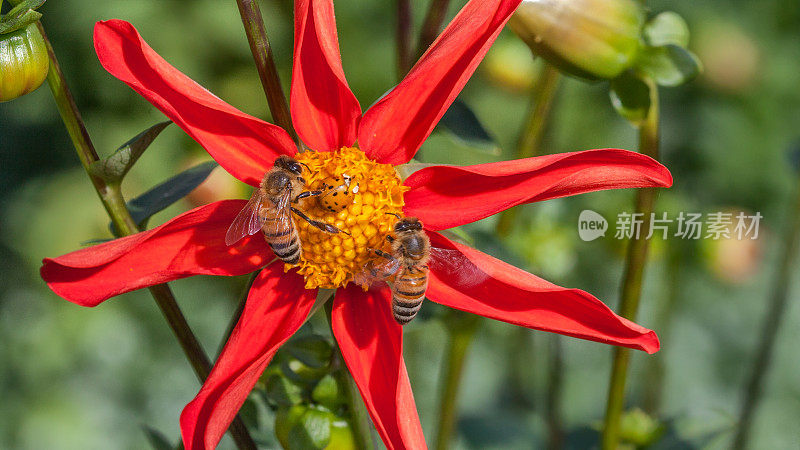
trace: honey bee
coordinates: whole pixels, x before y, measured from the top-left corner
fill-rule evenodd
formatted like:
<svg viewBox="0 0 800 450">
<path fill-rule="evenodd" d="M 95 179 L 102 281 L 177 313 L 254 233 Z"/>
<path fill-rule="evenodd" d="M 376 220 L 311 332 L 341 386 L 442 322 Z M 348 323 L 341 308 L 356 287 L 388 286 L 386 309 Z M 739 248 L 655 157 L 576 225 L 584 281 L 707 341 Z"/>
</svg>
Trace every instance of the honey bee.
<svg viewBox="0 0 800 450">
<path fill-rule="evenodd" d="M 391 254 L 378 249 L 372 250 L 378 257 L 368 261 L 360 272 L 355 275 L 354 282 L 361 285 L 368 285 L 376 281 L 389 281 L 394 275 L 394 280 L 390 285 L 392 292 L 392 310 L 394 319 L 401 325 L 409 323 L 417 314 L 421 307 L 427 289 L 429 268 L 428 264 L 431 253 L 430 240 L 423 230 L 422 222 L 415 218 L 401 218 L 395 223 L 392 234 L 386 236 L 391 245 Z"/>
<path fill-rule="evenodd" d="M 321 195 L 322 191 L 303 191 L 307 182 L 302 176 L 302 164 L 285 154 L 277 158 L 272 169 L 266 173 L 262 181 L 249 200 L 233 221 L 226 233 L 225 241 L 230 247 L 244 237 L 255 234 L 261 229 L 269 246 L 277 257 L 289 265 L 298 263 L 302 254 L 299 236 L 291 213 L 293 213 L 313 226 L 328 233 L 335 234 L 343 231 L 332 225 L 311 219 L 291 204 L 303 198 Z"/>
</svg>

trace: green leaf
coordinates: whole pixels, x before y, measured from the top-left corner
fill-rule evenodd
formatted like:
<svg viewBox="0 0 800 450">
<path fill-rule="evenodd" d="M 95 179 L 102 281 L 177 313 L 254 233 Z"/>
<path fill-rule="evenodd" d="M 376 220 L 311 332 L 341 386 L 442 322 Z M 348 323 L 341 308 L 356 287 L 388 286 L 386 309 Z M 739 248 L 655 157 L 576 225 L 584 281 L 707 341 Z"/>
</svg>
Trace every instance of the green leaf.
<svg viewBox="0 0 800 450">
<path fill-rule="evenodd" d="M 295 384 L 285 377 L 280 375 L 271 375 L 266 382 L 265 392 L 268 399 L 275 404 L 282 406 L 290 406 L 298 404 L 302 402 L 302 388 Z"/>
<path fill-rule="evenodd" d="M 646 118 L 651 102 L 650 92 L 647 84 L 630 71 L 626 71 L 622 75 L 610 81 L 610 95 L 611 103 L 619 114 L 626 119 L 635 124 L 639 123 Z"/>
<path fill-rule="evenodd" d="M 166 208 L 187 195 L 204 181 L 218 165 L 215 161 L 208 161 L 186 170 L 158 185 L 127 203 L 128 208 L 135 222 L 142 228 L 150 217 Z M 118 235 L 114 226 L 108 225 L 114 234 Z"/>
<path fill-rule="evenodd" d="M 684 48 L 688 45 L 689 39 L 689 27 L 683 18 L 675 12 L 667 12 L 660 13 L 648 21 L 643 28 L 643 35 L 646 42 L 649 46 L 657 47 L 672 44 Z"/>
<path fill-rule="evenodd" d="M 44 4 L 45 0 L 26 0 L 22 1 L 11 1 L 10 3 L 17 5 L 0 18 L 0 34 L 6 34 L 24 28 L 40 19 L 42 15 L 34 10 Z"/>
<path fill-rule="evenodd" d="M 452 136 L 467 146 L 474 148 L 496 155 L 500 153 L 499 147 L 472 110 L 468 105 L 459 99 L 456 99 L 440 120 L 439 126 L 449 131 Z"/>
<path fill-rule="evenodd" d="M 329 366 L 333 353 L 333 349 L 326 339 L 317 335 L 310 335 L 296 338 L 291 341 L 286 345 L 285 349 L 290 355 L 304 364 L 312 368 L 321 368 Z"/>
<path fill-rule="evenodd" d="M 19 7 L 15 7 L 0 20 L 0 34 L 7 34 L 24 28 L 40 19 L 42 15 L 32 9 L 19 9 Z"/>
<path fill-rule="evenodd" d="M 652 77 L 658 85 L 669 86 L 679 86 L 693 79 L 701 73 L 701 62 L 692 52 L 673 44 L 657 47 L 647 47 L 642 49 L 637 59 L 637 67 Z"/>
<path fill-rule="evenodd" d="M 335 418 L 330 412 L 316 409 L 307 409 L 297 424 L 290 429 L 288 437 L 289 449 L 324 449 L 330 441 L 331 437 L 331 427 L 332 423 Z"/>
<path fill-rule="evenodd" d="M 166 121 L 157 124 L 140 133 L 121 146 L 111 155 L 101 160 L 97 161 L 90 166 L 90 171 L 95 175 L 109 182 L 120 182 L 139 158 L 155 139 L 172 121 Z"/>
<path fill-rule="evenodd" d="M 157 430 L 146 425 L 142 425 L 142 428 L 146 435 L 148 441 L 153 450 L 173 450 L 175 447 L 165 435 L 161 432 Z"/>
</svg>

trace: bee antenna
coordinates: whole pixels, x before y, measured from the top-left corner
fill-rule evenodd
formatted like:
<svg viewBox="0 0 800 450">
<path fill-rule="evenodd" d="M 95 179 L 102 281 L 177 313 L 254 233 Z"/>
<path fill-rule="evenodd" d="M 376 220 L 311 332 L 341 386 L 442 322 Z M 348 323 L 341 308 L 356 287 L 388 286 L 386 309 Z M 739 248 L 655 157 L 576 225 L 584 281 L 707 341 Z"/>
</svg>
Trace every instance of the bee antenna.
<svg viewBox="0 0 800 450">
<path fill-rule="evenodd" d="M 311 170 L 309 166 L 305 163 L 301 162 L 298 161 L 298 163 L 304 166 L 308 169 L 309 172 L 311 172 Z"/>
<path fill-rule="evenodd" d="M 385 214 L 390 215 L 392 215 L 398 218 L 399 219 L 401 219 L 401 216 L 398 214 L 390 212 L 386 212 Z"/>
</svg>

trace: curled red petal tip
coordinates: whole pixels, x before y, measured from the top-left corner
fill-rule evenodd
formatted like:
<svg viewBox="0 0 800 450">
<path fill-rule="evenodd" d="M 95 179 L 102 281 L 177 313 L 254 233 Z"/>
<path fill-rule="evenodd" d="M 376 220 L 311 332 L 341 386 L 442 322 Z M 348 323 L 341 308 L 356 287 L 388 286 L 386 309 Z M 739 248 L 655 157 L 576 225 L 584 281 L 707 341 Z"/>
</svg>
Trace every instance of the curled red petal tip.
<svg viewBox="0 0 800 450">
<path fill-rule="evenodd" d="M 650 157 L 631 151 L 616 149 L 598 149 L 567 153 L 563 153 L 523 159 L 468 166 L 430 166 L 415 172 L 403 182 L 411 188 L 405 195 L 404 213 L 409 216 L 419 217 L 428 229 L 439 230 L 458 226 L 479 220 L 517 205 L 608 189 L 652 187 L 668 187 L 672 185 L 672 176 L 667 168 Z"/>
<path fill-rule="evenodd" d="M 627 347 L 653 353 L 659 350 L 660 345 L 655 332 L 619 316 L 594 296 L 581 290 L 560 287 L 472 248 L 450 241 L 438 233 L 429 232 L 432 246 L 448 251 L 450 262 L 445 267 L 431 263 L 430 280 L 426 296 L 433 301 L 457 309 L 521 326 L 609 344 Z"/>
<path fill-rule="evenodd" d="M 43 279 L 54 292 L 67 300 L 82 306 L 95 306 L 113 296 L 134 290 L 198 274 L 221 275 L 242 275 L 256 270 L 270 260 L 271 253 L 263 239 L 249 237 L 230 247 L 225 244 L 224 236 L 233 219 L 245 204 L 244 200 L 227 200 L 203 206 L 180 215 L 160 226 L 150 230 L 83 249 L 55 258 L 44 258 L 40 272 Z"/>
<path fill-rule="evenodd" d="M 257 186 L 266 171 L 272 166 L 272 162 L 281 154 L 294 154 L 296 149 L 292 140 L 283 129 L 246 114 L 228 104 L 189 78 L 167 62 L 148 45 L 130 23 L 117 19 L 97 22 L 94 29 L 94 45 L 100 63 L 111 74 L 125 83 L 159 109 L 209 152 L 222 167 L 238 179 L 253 186 Z"/>
</svg>

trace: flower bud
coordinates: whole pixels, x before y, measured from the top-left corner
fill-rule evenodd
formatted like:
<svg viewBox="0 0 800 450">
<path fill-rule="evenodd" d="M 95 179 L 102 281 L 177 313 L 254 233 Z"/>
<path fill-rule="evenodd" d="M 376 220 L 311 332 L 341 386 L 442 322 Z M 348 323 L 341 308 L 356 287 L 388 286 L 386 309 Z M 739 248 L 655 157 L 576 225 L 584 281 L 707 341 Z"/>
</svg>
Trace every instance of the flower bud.
<svg viewBox="0 0 800 450">
<path fill-rule="evenodd" d="M 26 27 L 6 34 L 0 34 L 0 102 L 9 101 L 28 93 L 39 87 L 48 75 L 49 61 L 44 39 L 34 23 Z"/>
<path fill-rule="evenodd" d="M 660 438 L 665 433 L 665 426 L 656 419 L 650 416 L 640 409 L 636 408 L 635 409 L 624 412 L 620 420 L 620 438 L 624 441 L 633 445 L 638 448 L 650 446 Z"/>
<path fill-rule="evenodd" d="M 640 5 L 634 0 L 524 0 L 509 22 L 511 29 L 539 55 L 569 74 L 594 79 L 601 78 L 612 79 L 633 65 L 640 43 L 641 30 L 644 23 L 644 13 Z"/>
<path fill-rule="evenodd" d="M 357 448 L 354 438 L 352 428 L 349 422 L 340 419 L 335 421 L 331 424 L 331 437 L 327 449 L 334 450 L 348 450 Z"/>
</svg>

